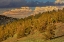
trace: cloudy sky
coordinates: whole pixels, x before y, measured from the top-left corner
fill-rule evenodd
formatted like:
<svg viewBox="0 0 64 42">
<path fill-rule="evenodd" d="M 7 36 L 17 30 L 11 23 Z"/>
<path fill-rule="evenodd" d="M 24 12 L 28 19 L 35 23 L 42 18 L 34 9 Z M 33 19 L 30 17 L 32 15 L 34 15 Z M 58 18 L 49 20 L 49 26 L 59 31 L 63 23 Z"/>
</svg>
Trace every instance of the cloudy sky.
<svg viewBox="0 0 64 42">
<path fill-rule="evenodd" d="M 7 16 L 19 18 L 24 17 L 26 17 L 30 15 L 34 15 L 40 13 L 48 11 L 56 10 L 64 8 L 64 0 L 0 0 L 0 9 L 5 8 L 14 8 L 15 6 L 16 9 L 7 10 L 2 13 L 2 15 L 6 15 Z M 30 7 L 36 7 L 32 9 Z M 19 9 L 17 8 L 20 7 Z M 25 6 L 27 7 L 24 7 Z M 41 7 L 38 7 L 39 6 Z M 62 7 L 59 7 L 60 6 Z M 34 10 L 33 11 L 33 9 L 34 9 Z M 0 10 L 0 12 L 1 12 L 1 11 Z"/>
<path fill-rule="evenodd" d="M 22 7 L 18 9 L 16 8 L 17 9 L 12 9 L 8 11 L 3 12 L 2 16 L 3 15 L 4 15 L 17 18 L 23 18 L 28 16 L 33 15 L 40 13 L 42 13 L 48 11 L 56 10 L 57 12 L 58 9 L 62 9 L 64 6 L 47 6 L 45 7 L 35 7 L 35 9 L 33 10 L 29 7 Z"/>
<path fill-rule="evenodd" d="M 49 5 L 47 6 L 53 5 L 57 5 L 54 3 L 62 3 L 63 6 L 64 4 L 64 0 L 0 0 L 0 8 L 4 8 L 8 7 L 6 8 L 11 7 L 15 7 L 28 6 L 32 6 L 30 7 L 39 6 L 45 6 Z"/>
<path fill-rule="evenodd" d="M 33 0 L 34 1 L 40 1 L 41 3 L 41 1 L 45 2 L 49 1 L 54 2 L 56 0 Z M 31 0 L 27 0 L 27 1 L 31 1 Z"/>
</svg>

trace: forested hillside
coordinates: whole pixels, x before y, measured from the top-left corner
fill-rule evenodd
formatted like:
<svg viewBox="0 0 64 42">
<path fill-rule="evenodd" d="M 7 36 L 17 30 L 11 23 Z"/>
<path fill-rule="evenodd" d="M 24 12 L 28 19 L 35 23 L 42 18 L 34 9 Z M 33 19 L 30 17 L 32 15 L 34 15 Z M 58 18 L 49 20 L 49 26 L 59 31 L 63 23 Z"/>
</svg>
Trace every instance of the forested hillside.
<svg viewBox="0 0 64 42">
<path fill-rule="evenodd" d="M 64 9 L 62 10 L 55 11 L 55 10 L 42 13 L 36 14 L 35 16 L 33 15 L 23 18 L 20 19 L 16 21 L 10 22 L 9 23 L 5 25 L 1 25 L 0 28 L 0 42 L 7 39 L 7 38 L 12 37 L 17 37 L 18 39 L 24 37 L 31 35 L 33 35 L 37 33 L 41 34 L 42 39 L 47 39 L 45 40 L 54 38 L 55 34 L 56 27 L 55 23 L 59 23 L 60 22 L 64 23 Z"/>
</svg>

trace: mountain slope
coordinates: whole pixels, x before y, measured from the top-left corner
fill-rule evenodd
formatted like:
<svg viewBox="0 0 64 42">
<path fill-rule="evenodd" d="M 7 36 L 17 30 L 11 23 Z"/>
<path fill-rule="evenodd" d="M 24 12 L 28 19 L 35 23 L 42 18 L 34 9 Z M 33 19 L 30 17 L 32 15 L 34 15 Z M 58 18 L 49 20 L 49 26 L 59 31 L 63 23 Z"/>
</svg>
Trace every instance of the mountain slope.
<svg viewBox="0 0 64 42">
<path fill-rule="evenodd" d="M 31 39 L 36 39 L 37 40 L 37 39 L 40 39 L 40 38 L 44 40 L 49 40 L 49 39 L 55 38 L 55 35 L 60 32 L 61 35 L 60 36 L 62 36 L 62 34 L 61 31 L 59 31 L 59 28 L 60 28 L 60 30 L 62 30 L 64 34 L 64 30 L 62 28 L 64 28 L 62 25 L 60 25 L 59 27 L 56 27 L 57 25 L 55 25 L 55 23 L 60 23 L 60 24 L 63 24 L 64 23 L 64 9 L 62 10 L 55 11 L 54 9 L 53 11 L 48 11 L 48 12 L 40 13 L 34 16 L 34 15 L 28 16 L 29 17 L 22 18 L 17 21 L 14 21 L 12 23 L 9 23 L 4 26 L 3 25 L 0 26 L 0 33 L 1 35 L 0 35 L 0 41 L 3 41 L 9 38 L 16 38 L 19 39 L 24 37 L 29 37 L 29 40 L 31 38 Z M 56 33 L 56 30 L 59 31 L 59 32 Z M 56 36 L 56 37 L 59 37 L 59 36 Z M 32 37 L 34 37 L 32 38 Z M 61 22 L 61 23 L 60 22 Z M 60 27 L 61 26 L 61 27 Z M 10 41 L 11 42 L 11 41 Z"/>
</svg>

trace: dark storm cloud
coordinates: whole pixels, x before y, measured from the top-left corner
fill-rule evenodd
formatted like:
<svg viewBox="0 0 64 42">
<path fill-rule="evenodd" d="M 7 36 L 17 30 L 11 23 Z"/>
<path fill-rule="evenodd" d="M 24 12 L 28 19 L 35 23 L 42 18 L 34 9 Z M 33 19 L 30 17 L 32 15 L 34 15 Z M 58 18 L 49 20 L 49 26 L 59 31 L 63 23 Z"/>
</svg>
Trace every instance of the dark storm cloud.
<svg viewBox="0 0 64 42">
<path fill-rule="evenodd" d="M 0 0 L 0 6 L 5 6 L 10 4 L 11 0 Z"/>
<path fill-rule="evenodd" d="M 27 3 L 26 2 L 25 0 L 0 0 L 0 7 L 17 7 L 18 5 L 18 7 L 23 5 Z"/>
<path fill-rule="evenodd" d="M 31 1 L 27 2 L 26 0 L 0 0 L 0 8 L 2 8 L 7 7 L 5 8 L 12 7 L 18 7 L 27 6 L 31 7 L 40 6 L 49 6 L 53 5 L 51 6 L 58 5 L 64 5 L 63 3 L 61 4 L 57 3 L 59 4 L 55 4 L 54 2 L 47 1 L 45 4 L 42 0 L 41 2 L 37 1 Z"/>
</svg>

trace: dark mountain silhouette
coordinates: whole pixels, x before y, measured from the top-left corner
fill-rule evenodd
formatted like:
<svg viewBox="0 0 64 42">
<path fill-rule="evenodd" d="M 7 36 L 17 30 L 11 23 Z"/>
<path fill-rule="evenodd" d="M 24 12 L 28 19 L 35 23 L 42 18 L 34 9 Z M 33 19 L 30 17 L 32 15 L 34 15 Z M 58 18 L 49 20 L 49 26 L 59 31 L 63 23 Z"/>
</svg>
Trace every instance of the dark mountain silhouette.
<svg viewBox="0 0 64 42">
<path fill-rule="evenodd" d="M 2 15 L 0 15 L 0 25 L 10 23 L 8 22 L 13 22 L 13 21 L 18 19 L 10 17 L 9 17 Z"/>
</svg>

